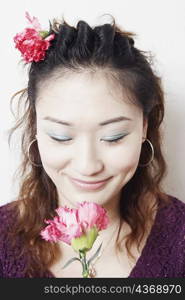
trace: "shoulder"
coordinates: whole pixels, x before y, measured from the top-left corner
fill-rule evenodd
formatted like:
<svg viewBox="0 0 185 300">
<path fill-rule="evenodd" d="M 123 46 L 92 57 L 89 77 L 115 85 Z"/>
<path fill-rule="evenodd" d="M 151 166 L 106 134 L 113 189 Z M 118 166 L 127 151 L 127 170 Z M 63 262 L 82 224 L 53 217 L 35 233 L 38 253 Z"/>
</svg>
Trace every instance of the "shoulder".
<svg viewBox="0 0 185 300">
<path fill-rule="evenodd" d="M 1 255 L 8 242 L 8 234 L 11 232 L 14 225 L 16 221 L 17 213 L 16 205 L 16 201 L 14 201 L 1 206 L 0 207 L 0 225 L 1 223 L 0 230 L 0 258 L 1 256 Z"/>
<path fill-rule="evenodd" d="M 0 217 L 2 218 L 6 218 L 6 215 L 9 215 L 9 213 L 12 213 L 12 210 L 16 201 L 12 201 L 14 202 L 10 202 L 1 206 L 0 207 Z"/>
<path fill-rule="evenodd" d="M 8 241 L 9 233 L 11 234 L 12 230 L 15 226 L 15 225 L 18 220 L 20 216 L 20 208 L 19 210 L 20 205 L 20 201 L 19 200 L 15 200 L 13 201 L 8 203 L 1 206 L 0 207 L 0 225 L 1 223 L 0 230 L 0 244 L 3 242 Z"/>
<path fill-rule="evenodd" d="M 155 228 L 158 233 L 158 238 L 156 242 L 158 241 L 159 248 L 164 250 L 167 261 L 167 265 L 166 269 L 170 269 L 173 276 L 185 277 L 185 251 L 184 253 L 185 245 L 185 203 L 181 200 L 174 196 L 168 194 L 170 202 L 165 206 L 160 209 L 157 217 L 156 222 L 157 223 Z"/>
<path fill-rule="evenodd" d="M 24 269 L 27 261 L 25 256 L 20 256 L 22 249 L 23 241 L 20 234 L 12 239 L 11 232 L 12 234 L 12 229 L 17 220 L 19 209 L 19 201 L 13 201 L 0 207 L 0 220 L 1 224 L 0 229 L 0 277 L 12 277 L 10 278 L 24 277 Z"/>
<path fill-rule="evenodd" d="M 157 214 L 156 221 L 156 227 L 159 227 L 164 230 L 164 232 L 168 233 L 169 238 L 175 237 L 174 238 L 178 237 L 184 240 L 185 232 L 185 202 L 184 202 L 176 197 L 171 195 L 167 195 L 169 200 L 169 202 L 164 205 L 160 206 Z"/>
<path fill-rule="evenodd" d="M 0 206 L 0 225 L 1 223 L 0 230 L 1 232 L 8 229 L 14 222 L 17 214 L 16 203 L 18 201 L 14 201 Z"/>
<path fill-rule="evenodd" d="M 160 209 L 159 213 L 161 216 L 164 222 L 166 221 L 168 223 L 175 225 L 175 227 L 177 227 L 179 226 L 185 230 L 185 202 L 184 202 L 176 197 L 171 195 L 168 195 L 169 201 L 169 203 L 168 203 Z"/>
<path fill-rule="evenodd" d="M 181 200 L 174 196 L 170 195 L 168 195 L 171 200 L 171 204 L 173 208 L 174 209 L 178 212 L 184 214 L 185 212 L 185 202 Z"/>
</svg>

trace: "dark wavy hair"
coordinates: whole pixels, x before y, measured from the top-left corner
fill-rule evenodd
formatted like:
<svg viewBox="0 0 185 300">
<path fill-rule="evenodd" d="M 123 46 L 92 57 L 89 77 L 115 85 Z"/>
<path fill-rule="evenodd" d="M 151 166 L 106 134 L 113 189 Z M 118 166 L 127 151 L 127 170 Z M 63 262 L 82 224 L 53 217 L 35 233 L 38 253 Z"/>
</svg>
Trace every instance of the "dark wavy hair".
<svg viewBox="0 0 185 300">
<path fill-rule="evenodd" d="M 164 116 L 164 95 L 160 77 L 156 75 L 153 69 L 153 58 L 150 52 L 142 51 L 135 47 L 134 33 L 126 31 L 117 26 L 113 17 L 113 22 L 91 28 L 85 21 L 79 21 L 76 27 L 71 26 L 64 20 L 50 22 L 50 33 L 55 33 L 55 37 L 46 53 L 46 57 L 43 61 L 30 63 L 28 73 L 29 78 L 27 88 L 18 92 L 12 97 L 11 104 L 12 109 L 13 100 L 18 94 L 18 112 L 15 126 L 10 130 L 9 143 L 16 129 L 22 128 L 21 137 L 22 161 L 15 176 L 20 178 L 20 187 L 17 199 L 11 203 L 18 210 L 17 220 L 11 234 L 11 240 L 15 241 L 18 235 L 25 241 L 20 255 L 24 255 L 29 252 L 31 257 L 25 269 L 25 274 L 30 277 L 38 276 L 42 277 L 44 273 L 59 257 L 59 246 L 54 243 L 48 243 L 40 237 L 40 232 L 43 228 L 45 219 L 51 219 L 55 214 L 55 210 L 58 205 L 58 198 L 56 187 L 45 171 L 43 167 L 37 167 L 30 164 L 27 151 L 30 143 L 36 136 L 36 110 L 35 106 L 40 83 L 69 72 L 83 72 L 87 70 L 102 70 L 110 75 L 117 85 L 127 92 L 130 101 L 141 108 L 144 116 L 148 121 L 147 137 L 154 146 L 154 158 L 151 164 L 145 167 L 138 166 L 134 175 L 121 191 L 120 206 L 121 223 L 120 229 L 124 220 L 130 226 L 131 231 L 126 238 L 126 248 L 130 257 L 135 258 L 130 248 L 134 243 L 139 248 L 153 215 L 154 210 L 161 205 L 169 203 L 169 196 L 163 191 L 162 184 L 167 168 L 161 149 L 162 135 L 160 127 Z M 37 143 L 33 143 L 30 149 L 30 159 L 39 165 L 41 161 Z M 140 163 L 148 162 L 152 155 L 147 143 L 143 143 L 141 152 Z M 149 194 L 155 197 L 157 205 L 151 207 Z M 120 230 L 117 237 L 117 249 L 121 249 L 121 243 L 118 243 Z M 23 113 L 21 114 L 21 105 L 23 105 Z"/>
</svg>

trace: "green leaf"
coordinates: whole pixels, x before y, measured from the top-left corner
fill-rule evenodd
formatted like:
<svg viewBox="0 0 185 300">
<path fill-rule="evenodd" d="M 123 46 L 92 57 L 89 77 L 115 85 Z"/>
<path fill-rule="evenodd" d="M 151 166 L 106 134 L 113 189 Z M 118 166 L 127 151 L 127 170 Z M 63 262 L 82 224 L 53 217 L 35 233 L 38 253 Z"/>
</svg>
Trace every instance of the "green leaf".
<svg viewBox="0 0 185 300">
<path fill-rule="evenodd" d="M 99 247 L 93 256 L 88 260 L 87 265 L 89 266 L 92 261 L 97 257 L 99 253 L 103 243 L 101 243 Z"/>
<path fill-rule="evenodd" d="M 66 268 L 69 264 L 76 260 L 80 261 L 81 262 L 79 258 L 75 257 L 71 258 L 62 268 L 62 269 Z"/>
<path fill-rule="evenodd" d="M 40 36 L 44 39 L 45 38 L 49 35 L 49 32 L 47 31 L 39 31 Z"/>
</svg>

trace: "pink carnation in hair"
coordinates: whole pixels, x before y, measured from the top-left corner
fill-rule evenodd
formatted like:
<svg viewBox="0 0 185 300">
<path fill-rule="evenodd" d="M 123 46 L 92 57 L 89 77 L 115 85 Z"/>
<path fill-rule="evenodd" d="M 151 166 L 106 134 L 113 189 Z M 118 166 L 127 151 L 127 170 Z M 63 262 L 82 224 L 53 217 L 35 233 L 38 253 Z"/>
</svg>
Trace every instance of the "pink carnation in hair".
<svg viewBox="0 0 185 300">
<path fill-rule="evenodd" d="M 55 35 L 54 34 L 48 35 L 48 32 L 44 31 L 41 30 L 41 27 L 36 17 L 31 18 L 28 13 L 27 11 L 26 13 L 26 17 L 33 28 L 27 28 L 22 32 L 17 34 L 14 38 L 15 46 L 21 53 L 24 59 L 27 63 L 34 61 L 37 62 L 44 59 L 46 54 L 46 50 L 48 49 L 50 45 L 50 41 L 54 39 Z M 44 34 L 45 38 L 42 38 Z"/>
<path fill-rule="evenodd" d="M 41 31 L 41 26 L 37 18 L 33 16 L 33 17 L 32 19 L 28 12 L 26 12 L 25 15 L 28 21 L 36 31 Z"/>
</svg>

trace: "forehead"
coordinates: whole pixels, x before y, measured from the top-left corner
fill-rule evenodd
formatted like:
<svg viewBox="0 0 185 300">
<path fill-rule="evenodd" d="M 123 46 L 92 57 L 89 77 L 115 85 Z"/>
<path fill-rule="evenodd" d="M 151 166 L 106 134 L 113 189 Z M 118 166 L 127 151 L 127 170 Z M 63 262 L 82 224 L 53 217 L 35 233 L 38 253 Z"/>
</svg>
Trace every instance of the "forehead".
<svg viewBox="0 0 185 300">
<path fill-rule="evenodd" d="M 36 108 L 39 114 L 43 116 L 48 115 L 57 118 L 64 118 L 72 121 L 81 118 L 93 119 L 95 120 L 99 119 L 101 121 L 107 117 L 116 117 L 122 114 L 126 116 L 137 118 L 137 115 L 140 114 L 140 109 L 129 100 L 128 93 L 124 92 L 116 81 L 107 76 L 101 72 L 92 73 L 86 72 L 81 73 L 72 73 L 65 76 L 51 79 L 44 82 L 39 86 Z"/>
</svg>

